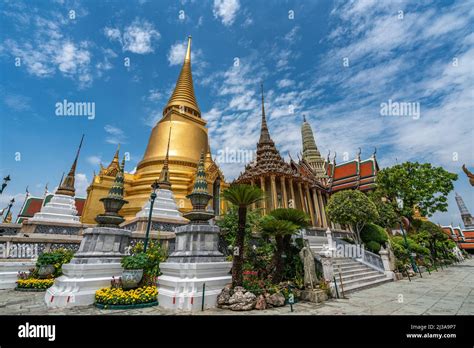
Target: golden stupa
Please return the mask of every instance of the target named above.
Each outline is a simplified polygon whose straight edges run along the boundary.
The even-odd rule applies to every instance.
[[[224,202],[219,199],[219,194],[227,185],[219,168],[212,158],[210,151],[206,121],[201,118],[201,112],[198,106],[194,92],[191,64],[191,37],[189,37],[187,49],[182,68],[173,93],[163,110],[163,116],[152,130],[144,156],[137,166],[135,174],[125,173],[125,193],[124,197],[129,203],[124,206],[120,212],[127,220],[134,218],[136,213],[140,211],[150,196],[152,183],[159,178],[165,160],[169,139],[169,170],[172,188],[178,206],[183,213],[192,209],[190,201],[185,197],[192,192],[194,178],[201,152],[206,151],[206,159],[205,163],[209,187],[213,197],[210,203],[211,207],[217,215],[225,209]],[[99,199],[106,196],[114,180],[115,170],[118,155],[118,151],[109,166],[105,168],[101,166],[100,172],[94,178],[87,190],[87,198],[82,216],[82,223],[94,223],[95,216],[103,212],[103,206]]]

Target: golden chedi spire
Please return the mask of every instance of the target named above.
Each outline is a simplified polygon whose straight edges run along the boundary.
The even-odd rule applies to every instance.
[[[327,177],[325,166],[325,162],[318,149],[315,141],[314,134],[312,130],[311,126],[307,121],[305,115],[303,115],[303,123],[301,129],[303,150],[302,157],[311,167],[317,177]]]
[[[194,91],[191,67],[191,37],[189,35],[186,53],[181,71],[174,90],[167,104],[163,110],[163,115],[167,114],[171,108],[177,108],[183,113],[190,114],[196,117],[201,117],[201,113],[197,103]]]

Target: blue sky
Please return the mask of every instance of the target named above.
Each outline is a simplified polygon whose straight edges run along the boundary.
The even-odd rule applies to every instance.
[[[32,194],[42,196],[46,182],[53,192],[63,172],[68,171],[81,135],[86,134],[77,170],[76,192],[83,197],[94,170],[98,171],[100,162],[108,164],[118,143],[131,155],[125,170],[132,171],[143,155],[152,126],[156,123],[176,81],[184,54],[186,36],[193,35],[193,70],[197,99],[204,118],[208,123],[212,152],[216,155],[223,150],[255,150],[260,124],[259,83],[264,80],[270,131],[282,155],[295,157],[301,150],[300,126],[304,113],[312,126],[318,146],[323,155],[336,152],[338,163],[354,158],[360,146],[364,158],[369,157],[376,145],[379,163],[383,167],[406,161],[432,162],[460,175],[454,187],[474,212],[474,191],[461,169],[462,163],[474,168],[474,103],[473,92],[474,70],[473,1],[238,1],[65,1],[0,1],[0,55],[1,69],[0,92],[1,138],[0,176],[11,175],[12,180],[0,199],[2,209],[13,196],[17,201],[15,213],[22,203],[26,185]],[[55,115],[55,103],[64,101],[95,103],[95,118]],[[420,103],[420,117],[382,116],[380,105],[389,101]],[[443,224],[461,221],[452,193],[449,212],[435,215],[432,220]],[[243,168],[244,163],[220,163],[227,180],[233,180]],[[128,58],[131,66],[123,64]]]

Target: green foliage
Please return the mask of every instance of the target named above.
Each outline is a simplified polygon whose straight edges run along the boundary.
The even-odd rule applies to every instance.
[[[235,246],[237,233],[238,229],[238,209],[235,205],[231,205],[224,215],[220,216],[216,223],[220,227],[221,231],[221,236],[223,237],[226,244],[231,247]],[[257,225],[260,218],[260,212],[251,210],[247,212],[247,216],[245,228],[245,239],[247,245],[252,234],[252,231],[256,229],[256,225]],[[245,248],[248,249],[248,244]]]
[[[264,195],[262,190],[256,186],[247,185],[243,184],[239,184],[235,185],[231,185],[228,189],[224,190],[222,194],[222,198],[226,200],[232,204],[238,207],[247,207],[263,199]]]
[[[396,203],[390,201],[385,198],[381,190],[374,190],[376,191],[369,192],[368,196],[375,205],[378,213],[378,217],[373,221],[378,225],[384,228],[391,228],[395,226],[399,223],[399,218],[396,211],[395,206]]]
[[[361,232],[361,238],[369,250],[373,252],[378,253],[382,246],[386,246],[386,242],[388,241],[388,236],[386,231],[381,227],[375,224],[366,224]]]
[[[124,257],[121,262],[123,268],[128,270],[133,269],[144,269],[147,265],[149,262],[148,255],[142,252],[133,255],[127,256]]]
[[[374,253],[378,253],[379,252],[381,248],[381,244],[379,242],[372,240],[365,244],[368,250]]]
[[[285,235],[290,235],[296,233],[298,230],[298,226],[290,221],[284,220],[280,220],[276,218],[271,215],[266,215],[268,216],[263,217],[259,225],[263,237],[281,237]]]
[[[274,253],[275,247],[271,242],[266,239],[260,238],[256,244],[246,247],[245,252],[245,257],[244,270],[252,271],[256,271],[259,277],[264,279],[268,277],[272,269],[272,260]]]
[[[147,246],[147,250],[146,254],[147,258],[147,262],[143,268],[144,270],[144,277],[153,279],[161,275],[160,268],[160,263],[166,261],[167,257],[167,252],[161,245],[158,241],[150,240]],[[144,243],[140,241],[131,249],[131,254],[134,255],[142,254],[144,249]]]
[[[36,264],[37,270],[40,266],[53,265],[55,270],[53,277],[58,277],[62,275],[62,265],[70,262],[74,255],[73,251],[62,248],[55,250],[51,252],[45,252],[39,255]]]
[[[456,181],[458,176],[445,170],[441,167],[432,167],[430,163],[421,164],[417,162],[407,162],[387,168],[378,172],[376,181],[379,190],[394,203],[397,198],[403,201],[403,208],[396,208],[398,216],[413,217],[413,209],[416,204],[419,208],[420,212],[423,216],[430,216],[437,211],[447,211],[448,204],[447,199],[448,194],[453,190],[453,181]]]
[[[374,222],[379,216],[375,205],[365,194],[358,190],[343,190],[332,195],[328,203],[326,210],[329,217],[332,221],[344,225],[350,225],[356,233],[356,237],[360,243],[360,232],[366,223]]]
[[[305,213],[303,211],[291,208],[280,208],[271,211],[269,215],[273,217],[278,220],[287,221],[291,222],[299,228],[301,228],[309,226],[310,219],[308,215]]]
[[[395,255],[397,259],[397,266],[399,269],[403,268],[410,263],[410,254],[409,250],[413,253],[416,253],[417,258],[423,258],[425,263],[430,263],[430,250],[427,248],[421,245],[414,240],[408,237],[407,238],[409,249],[408,249],[404,240],[403,236],[393,236],[391,244]]]

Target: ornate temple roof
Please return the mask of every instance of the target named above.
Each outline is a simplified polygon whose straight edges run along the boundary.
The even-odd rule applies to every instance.
[[[105,168],[104,168],[101,163],[101,167],[99,175],[103,175],[115,177],[120,169],[119,156],[120,144],[119,144],[112,160],[109,165]]]
[[[26,200],[22,208],[17,217],[16,223],[20,223],[26,219],[33,217],[37,213],[41,211],[42,206],[46,204],[50,201],[54,194],[49,194],[44,198],[29,196]],[[75,197],[76,208],[78,212],[76,215],[81,216],[82,214],[86,198],[81,198]]]
[[[469,228],[467,229],[461,229],[461,227],[454,227],[451,225],[447,226],[443,226],[441,227],[444,233],[445,233],[456,242],[461,249],[465,249],[474,250],[474,229]]]
[[[326,165],[327,175],[329,176],[328,185],[331,192],[338,191],[344,189],[352,189],[356,188],[362,191],[366,191],[374,188],[376,175],[379,170],[379,167],[376,159],[375,152],[369,159],[363,160],[360,159],[360,152],[356,159],[336,165],[334,157],[332,164],[326,160]]]
[[[245,171],[234,181],[241,183],[249,182],[253,179],[255,180],[262,176],[274,175],[291,177],[296,179],[300,178],[298,172],[291,167],[288,163],[284,161],[271,138],[266,121],[264,102],[263,85],[261,86],[262,100],[262,116],[260,137],[257,146],[257,155],[256,160],[245,167]]]
[[[163,116],[173,107],[182,108],[182,112],[187,113],[200,118],[201,117],[201,113],[197,103],[194,91],[191,64],[191,35],[188,38],[188,43],[185,57],[181,71],[175,86],[175,88],[167,104],[163,110]]]

